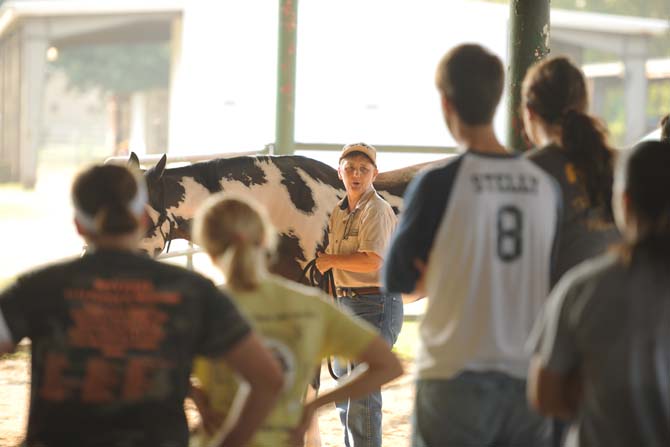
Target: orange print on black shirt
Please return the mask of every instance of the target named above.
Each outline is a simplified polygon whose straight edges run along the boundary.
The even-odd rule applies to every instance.
[[[93,283],[93,289],[69,289],[65,291],[65,299],[72,301],[81,301],[81,306],[72,307],[70,312],[74,325],[69,331],[69,341],[74,346],[82,348],[95,348],[108,357],[123,357],[128,350],[154,351],[158,349],[165,336],[164,324],[169,318],[166,313],[158,308],[155,304],[175,304],[182,300],[178,293],[156,291],[151,282],[140,280],[125,280],[127,281],[97,279]]]
[[[140,401],[149,397],[157,373],[172,366],[160,356],[161,344],[166,336],[166,326],[170,317],[164,306],[178,304],[183,299],[179,293],[157,291],[151,281],[139,280],[111,280],[95,279],[91,288],[66,289],[64,295],[69,305],[72,324],[68,331],[68,345],[72,348],[92,349],[98,352],[65,355],[61,353],[50,353],[46,356],[43,384],[40,391],[42,399],[53,401],[61,401],[73,398],[89,403],[107,403],[117,401]],[[83,361],[83,371],[79,372],[76,364]],[[81,360],[74,361],[79,354]]]

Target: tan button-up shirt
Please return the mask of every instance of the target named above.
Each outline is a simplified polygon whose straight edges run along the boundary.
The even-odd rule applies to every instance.
[[[381,198],[372,187],[359,200],[353,211],[349,212],[347,197],[340,201],[331,214],[328,229],[328,237],[329,243],[325,253],[330,254],[350,254],[358,252],[372,252],[382,257],[385,253],[386,249],[397,223],[397,218],[388,202]],[[379,270],[371,272],[354,272],[338,269],[333,269],[335,282],[337,287],[372,287],[381,285]]]

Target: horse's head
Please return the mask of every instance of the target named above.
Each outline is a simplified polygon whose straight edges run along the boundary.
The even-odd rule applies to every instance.
[[[164,198],[165,194],[163,176],[166,165],[167,157],[164,155],[155,166],[150,168],[143,173],[147,185],[148,201],[146,208],[146,212],[148,220],[148,228],[143,238],[140,242],[140,249],[155,257],[162,252],[170,240],[173,227],[173,223],[168,216]],[[140,169],[139,160],[134,152],[130,154],[128,164],[130,168]]]

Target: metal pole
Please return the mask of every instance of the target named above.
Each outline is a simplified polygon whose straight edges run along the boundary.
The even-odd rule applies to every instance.
[[[274,153],[282,155],[293,154],[295,141],[294,135],[295,125],[295,84],[296,62],[297,28],[298,0],[280,0],[277,71],[276,113],[275,136]]]
[[[510,0],[509,27],[509,43],[508,94],[509,100],[507,118],[507,145],[511,150],[519,152],[524,150],[528,147],[522,135],[523,122],[520,114],[521,98],[521,86],[527,69],[534,63],[544,58],[549,52],[550,22],[550,0]]]

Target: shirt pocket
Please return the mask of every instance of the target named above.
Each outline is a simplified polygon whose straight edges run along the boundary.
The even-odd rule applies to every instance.
[[[343,240],[355,239],[357,240],[359,235],[360,229],[360,220],[358,219],[352,218],[353,222],[350,224],[345,226],[344,234],[343,236]]]
[[[357,252],[360,244],[360,241],[358,237],[358,230],[354,232],[350,232],[347,236],[340,241],[340,254],[349,254]]]

